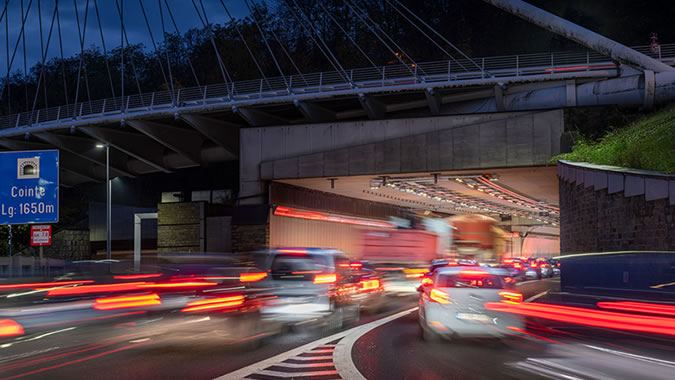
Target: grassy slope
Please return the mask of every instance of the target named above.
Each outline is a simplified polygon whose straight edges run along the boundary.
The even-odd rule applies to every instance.
[[[669,173],[675,173],[675,106],[670,106],[664,109],[649,115],[623,128],[617,129],[609,133],[596,142],[585,139],[578,140],[572,152],[558,155],[552,158],[551,163],[555,163],[559,159],[580,162],[618,166],[637,169],[653,170]]]

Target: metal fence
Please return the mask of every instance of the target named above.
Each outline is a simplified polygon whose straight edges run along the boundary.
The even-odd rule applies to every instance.
[[[378,88],[384,89],[396,86],[424,83],[430,84],[490,78],[522,77],[535,75],[605,70],[615,68],[614,63],[606,56],[590,51],[569,51],[565,52],[543,53],[431,62],[406,65],[401,64],[375,67],[351,69],[344,72],[332,71],[263,79],[239,81],[148,93],[89,101],[9,115],[0,117],[0,129],[63,123],[76,120],[94,119],[115,114],[131,115],[135,113],[163,109],[175,109],[179,111],[181,107],[221,103],[231,103],[235,106],[237,101],[272,98],[283,96]],[[638,51],[661,60],[675,61],[675,44],[662,45],[657,53],[652,52],[649,46],[633,47]]]

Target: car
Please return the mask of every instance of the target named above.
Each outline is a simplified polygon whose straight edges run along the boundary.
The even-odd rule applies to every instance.
[[[154,337],[168,343],[193,343],[220,344],[245,340],[250,344],[259,344],[259,339],[248,339],[273,332],[260,322],[258,310],[267,298],[257,283],[268,275],[255,267],[235,262],[230,258],[219,255],[206,254],[200,255],[165,254],[157,262],[141,271],[132,270],[133,262],[77,263],[66,265],[66,271],[56,281],[6,284],[0,287],[0,292],[14,292],[7,295],[13,300],[0,310],[0,319],[12,320],[13,331],[21,338],[37,336],[51,330],[55,325],[70,328],[100,327],[109,328],[115,325],[124,325],[131,336]]]
[[[532,258],[521,258],[514,261],[514,267],[517,263],[521,264],[519,266],[523,273],[524,280],[531,280],[542,279],[543,277],[542,273],[542,269],[536,259]]]
[[[540,273],[542,278],[548,278],[553,277],[553,270],[548,258],[542,257],[539,258],[535,260],[539,268]]]
[[[357,321],[360,316],[362,289],[361,276],[354,275],[350,266],[350,261],[344,253],[335,249],[294,247],[273,249],[258,258],[263,261],[269,275],[265,280],[270,296],[274,298],[261,308],[261,315],[264,321],[276,321],[289,326],[297,326],[307,324],[318,324],[329,329],[337,329],[348,323]]]
[[[462,337],[485,337],[502,338],[522,329],[523,323],[517,316],[494,313],[486,309],[484,304],[490,302],[522,302],[522,295],[512,289],[509,273],[501,268],[479,267],[447,267],[437,269],[429,282],[419,287],[419,302],[418,317],[422,339],[428,341],[438,340],[440,338],[450,339]]]
[[[555,258],[551,258],[550,261],[551,266],[553,275],[555,276],[559,276],[560,274],[560,269],[561,263],[560,265],[560,260]]]
[[[354,301],[358,302],[361,311],[367,314],[373,314],[377,312],[383,307],[386,302],[386,297],[382,281],[379,273],[374,270],[364,267],[362,262],[351,262],[348,264],[351,274],[351,279],[348,281],[353,284],[357,284],[357,288],[352,297]],[[342,262],[341,266],[345,267],[347,265]]]

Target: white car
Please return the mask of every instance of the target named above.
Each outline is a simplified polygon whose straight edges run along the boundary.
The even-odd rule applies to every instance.
[[[450,267],[437,269],[429,282],[419,288],[420,294],[418,311],[422,337],[425,340],[435,340],[441,337],[448,339],[460,337],[486,337],[499,338],[509,335],[516,335],[523,330],[523,322],[518,316],[493,312],[486,309],[485,303],[499,302],[516,303],[522,302],[522,295],[508,288],[511,283],[507,270],[498,268],[479,267]]]

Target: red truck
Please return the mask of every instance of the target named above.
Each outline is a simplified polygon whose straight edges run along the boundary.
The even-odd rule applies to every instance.
[[[361,243],[357,258],[381,274],[385,291],[391,295],[401,295],[414,294],[421,278],[429,266],[432,260],[439,257],[437,250],[437,234],[420,230],[399,229],[395,230],[361,230]]]

